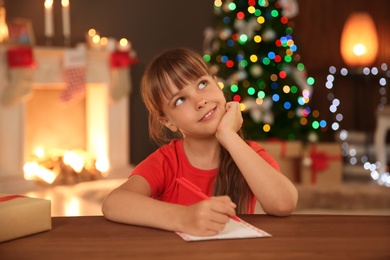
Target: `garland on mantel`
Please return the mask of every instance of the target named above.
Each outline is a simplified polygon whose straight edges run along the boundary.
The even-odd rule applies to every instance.
[[[30,46],[15,46],[6,50],[8,73],[8,83],[2,91],[0,88],[0,104],[7,107],[15,105],[28,99],[32,94],[32,87],[34,70],[37,66],[34,59],[33,48]],[[85,96],[86,72],[86,48],[80,48],[66,49],[64,52],[63,71],[66,88],[60,93],[59,100],[62,104],[67,105],[83,99]],[[131,92],[130,76],[129,67],[139,62],[138,58],[131,57],[129,51],[115,51],[110,53],[110,57],[109,61],[110,67],[110,97],[114,103]]]

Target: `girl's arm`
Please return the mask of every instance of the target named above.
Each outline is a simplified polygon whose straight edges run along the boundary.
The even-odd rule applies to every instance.
[[[227,105],[227,111],[220,123],[216,135],[218,140],[230,154],[242,173],[252,191],[261,205],[263,210],[268,214],[279,216],[285,216],[290,215],[296,206],[298,198],[297,190],[291,181],[287,177],[276,170],[250,147],[237,133],[242,124],[242,116],[238,102],[229,102]]]
[[[209,200],[205,200],[190,206],[185,206],[159,201],[150,197],[151,193],[150,187],[148,183],[143,177],[135,175],[131,177],[123,184],[109,193],[102,205],[102,211],[105,217],[112,221],[136,225],[152,227],[172,231],[180,231],[195,235],[214,235],[221,231],[229,220],[229,216],[235,215],[235,206],[227,196],[215,197]]]

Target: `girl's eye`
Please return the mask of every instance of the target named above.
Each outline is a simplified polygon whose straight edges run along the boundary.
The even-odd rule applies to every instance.
[[[175,101],[174,105],[177,106],[181,105],[184,101],[184,98],[179,98]]]
[[[203,81],[199,83],[198,88],[201,89],[205,88],[207,84],[207,82],[205,81]]]

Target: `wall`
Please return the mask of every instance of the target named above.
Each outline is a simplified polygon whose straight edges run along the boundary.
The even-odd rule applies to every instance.
[[[149,1],[125,0],[106,1],[108,0],[76,1],[71,1],[71,24],[72,44],[84,41],[84,35],[90,28],[94,28],[103,36],[113,37],[119,39],[124,37],[130,40],[139,57],[141,62],[132,68],[133,89],[130,104],[131,135],[130,139],[131,147],[131,155],[130,162],[135,164],[141,161],[156,148],[149,140],[147,132],[147,113],[139,94],[139,85],[142,74],[149,61],[162,50],[173,47],[189,47],[201,53],[204,28],[210,24],[213,17],[213,5],[211,0],[202,0],[192,1],[190,5],[180,0]],[[17,17],[32,19],[37,45],[44,45],[44,13],[43,6],[44,0],[39,1],[33,0],[5,0],[7,15],[7,20]],[[54,45],[62,45],[61,28],[61,1],[54,0],[55,34]]]
[[[316,108],[323,112],[327,111],[331,102],[323,102],[329,91],[324,87],[329,66],[332,65],[339,69],[346,66],[343,61],[340,54],[339,46],[343,25],[350,14],[354,12],[368,12],[373,18],[376,25],[379,38],[379,50],[377,59],[373,66],[378,66],[385,62],[390,66],[390,17],[389,19],[390,2],[385,0],[374,0],[369,2],[361,0],[350,1],[318,0],[314,1],[306,0],[299,0],[300,6],[300,15],[294,20],[296,25],[295,30],[295,39],[297,39],[299,48],[298,50],[309,72],[316,80],[316,88],[312,101]],[[337,76],[334,83],[333,94],[340,100],[341,104],[337,110],[344,115],[344,119],[341,123],[341,127],[348,130],[354,130],[366,132],[370,137],[375,129],[376,120],[375,115],[375,111],[380,101],[378,77],[355,75],[350,75],[346,77]],[[329,121],[332,117],[332,113],[327,113],[325,118]],[[387,91],[387,100],[390,100],[390,91]],[[390,85],[390,80],[388,79],[387,90]]]
[[[329,73],[329,66],[333,65],[340,69],[346,66],[341,57],[339,46],[343,25],[350,14],[354,12],[368,12],[372,17],[376,25],[379,38],[379,50],[377,59],[373,66],[378,66],[385,62],[390,66],[390,21],[389,17],[390,1],[382,0],[373,0],[369,1],[359,0],[345,0],[341,1],[333,0],[299,0],[300,15],[293,19],[295,23],[294,38],[298,46],[298,51],[310,75],[316,79],[315,89],[312,101],[313,107],[317,108],[327,121],[333,120],[333,114],[327,112],[331,103],[326,100],[329,91],[325,86],[326,78]],[[337,111],[345,115],[341,125],[342,129],[362,131],[367,133],[371,136],[375,128],[376,121],[375,112],[380,101],[378,77],[371,77],[360,75],[350,75],[346,77],[336,76],[332,93],[342,102]],[[390,79],[388,74],[386,99],[390,102]]]
[[[131,163],[138,163],[154,150],[155,146],[149,142],[147,131],[147,114],[139,96],[139,82],[146,65],[154,55],[167,48],[180,46],[194,49],[200,52],[202,49],[203,31],[206,26],[212,25],[213,15],[213,0],[186,1],[176,0],[153,1],[121,0],[109,1],[105,0],[83,1],[71,1],[71,19],[72,43],[82,42],[88,29],[93,28],[97,29],[101,35],[118,38],[125,37],[131,40],[141,62],[132,68],[133,88],[130,105],[131,135]],[[384,0],[372,0],[368,2],[364,0],[298,0],[300,11],[299,16],[293,19],[296,25],[294,32],[294,38],[298,46],[298,50],[310,76],[314,76],[316,80],[316,87],[312,103],[312,107],[320,110],[322,115],[328,118],[332,116],[328,111],[329,103],[323,101],[328,92],[324,86],[330,65],[343,66],[339,51],[339,41],[343,24],[349,14],[354,11],[368,11],[373,15],[381,37],[380,44],[380,55],[377,62],[390,62],[390,47],[388,43],[390,39],[388,11],[390,7],[390,1]],[[44,0],[5,0],[7,11],[7,18],[21,17],[31,19],[38,45],[43,45],[44,12],[43,7]],[[346,118],[344,123],[347,130],[357,128],[356,115],[368,122],[361,122],[359,128],[365,131],[372,131],[375,121],[373,115],[375,108],[376,102],[371,102],[369,107],[363,105],[363,109],[354,110],[347,106],[340,106]],[[337,88],[337,94],[345,105],[355,93],[353,83],[343,78],[343,82]],[[56,36],[54,42],[57,46],[62,44],[61,31],[61,15],[60,0],[55,0],[55,28]],[[363,92],[374,100],[378,93],[366,88]]]

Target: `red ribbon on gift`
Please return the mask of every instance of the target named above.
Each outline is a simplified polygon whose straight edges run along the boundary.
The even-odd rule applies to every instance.
[[[266,140],[270,142],[275,142],[275,143],[277,142],[281,144],[280,158],[285,158],[287,149],[287,142],[284,140],[283,140],[276,138],[270,138]]]
[[[341,156],[339,155],[330,156],[328,155],[324,152],[320,152],[316,151],[316,146],[312,145],[310,153],[310,157],[312,161],[311,170],[311,181],[314,185],[317,181],[317,176],[318,172],[325,170],[329,167],[329,161],[334,160],[339,161],[337,160],[341,160]]]
[[[15,47],[7,50],[7,58],[9,67],[14,68],[25,68],[34,67],[35,65],[32,48],[28,46],[21,46],[19,47]]]
[[[0,202],[2,202],[10,200],[17,198],[22,198],[26,196],[18,195],[10,195],[8,196],[0,197]]]
[[[110,67],[113,68],[125,68],[130,66],[139,62],[139,59],[137,58],[132,58],[130,57],[128,52],[122,51],[115,51],[117,52],[113,52],[110,57]]]

